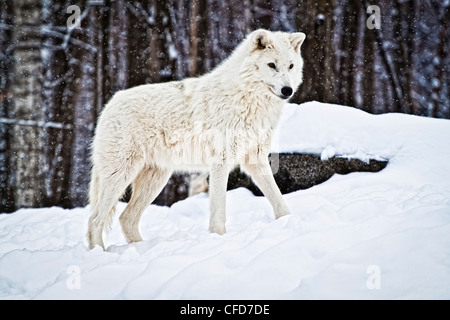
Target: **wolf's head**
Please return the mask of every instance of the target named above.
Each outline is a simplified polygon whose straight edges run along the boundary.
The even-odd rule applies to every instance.
[[[301,46],[306,36],[304,33],[271,32],[263,29],[259,29],[251,33],[247,38],[249,53],[241,66],[241,75],[248,81],[260,84],[262,89],[269,95],[273,95],[281,99],[290,99],[302,81],[303,60],[300,53]]]

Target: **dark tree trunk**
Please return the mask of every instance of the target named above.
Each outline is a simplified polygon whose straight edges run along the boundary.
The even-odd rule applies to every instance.
[[[375,55],[374,49],[376,39],[374,30],[366,29],[364,32],[364,40],[363,38],[364,46],[363,61],[364,65],[363,82],[362,88],[363,94],[363,110],[374,113],[375,95]]]
[[[11,110],[13,105],[14,60],[13,53],[14,49],[13,44],[13,17],[14,15],[12,2],[5,0],[0,0],[0,21],[3,25],[0,28],[0,212],[12,212],[15,208],[14,191],[11,182],[15,173],[12,169],[11,164],[12,159],[10,156],[11,147],[12,127],[5,123],[9,117],[9,110]]]
[[[65,24],[65,19],[57,14],[66,8],[53,0],[43,0],[41,23],[41,55],[43,71],[42,98],[42,112],[45,123],[53,123],[55,126],[48,126],[43,128],[44,134],[43,139],[44,171],[45,206],[59,205],[68,202],[67,185],[67,180],[68,176],[66,174],[70,167],[70,163],[68,155],[70,151],[70,144],[66,143],[70,140],[70,120],[66,117],[71,111],[65,103],[63,103],[65,86],[70,75],[67,71],[68,68],[66,56],[61,46],[62,40],[59,36],[61,26]]]
[[[105,101],[109,100],[117,91],[125,89],[128,87],[128,75],[129,71],[128,64],[128,54],[129,50],[127,38],[128,36],[128,13],[124,1],[119,0],[117,1],[111,1],[110,8],[107,13],[108,22],[107,23],[106,40],[107,42],[106,55],[105,59],[107,63],[105,67],[106,76]]]
[[[207,36],[207,22],[206,18],[207,8],[207,0],[191,0],[190,16],[190,55],[189,76],[196,76],[205,73],[204,62],[206,54],[205,44],[205,40]]]
[[[87,194],[90,177],[90,147],[94,131],[95,117],[97,108],[95,104],[97,100],[96,83],[96,68],[97,64],[96,59],[96,48],[92,46],[88,48],[75,48],[73,54],[76,60],[84,62],[77,66],[76,73],[80,75],[75,83],[73,104],[74,106],[73,140],[71,161],[70,186],[70,194],[72,206],[83,206],[87,204],[88,198]],[[93,15],[89,15],[84,21],[83,27],[84,31],[79,33],[79,40],[89,44],[95,44],[98,26]],[[93,11],[96,9],[88,8],[84,9]],[[123,75],[123,69],[119,74]]]
[[[304,80],[302,86],[296,95],[295,100],[303,102],[304,101],[317,100],[325,102],[338,102],[335,87],[335,74],[333,67],[335,64],[335,56],[333,53],[333,37],[332,33],[334,28],[334,15],[335,5],[334,1],[325,1],[307,0],[303,2],[299,2],[297,9],[297,29],[307,34],[307,38],[302,46],[302,54],[304,61]],[[344,69],[343,72],[349,73],[348,69]],[[351,76],[346,74],[346,78]]]
[[[449,7],[448,3],[445,10],[441,10],[439,2],[433,1],[433,4],[439,19],[439,24],[438,43],[434,60],[433,58],[434,72],[432,83],[432,108],[431,117],[442,117],[442,111],[448,111],[449,105],[448,97],[442,97],[442,93],[445,88],[445,80],[444,76],[449,67],[446,63],[446,55],[448,55],[448,48],[446,48],[448,18],[450,18]],[[440,105],[445,104],[445,100],[447,104],[447,110],[441,110]]]
[[[149,66],[149,61],[150,51],[148,47],[148,41],[150,25],[148,20],[149,14],[149,6],[147,1],[141,3],[137,3],[136,6],[130,6],[131,10],[128,33],[129,51],[129,70],[133,70],[133,72],[129,72],[128,79],[128,83],[130,87],[139,85],[150,82],[149,73],[150,73]]]

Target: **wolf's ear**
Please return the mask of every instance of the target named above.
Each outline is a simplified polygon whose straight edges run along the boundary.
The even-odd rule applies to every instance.
[[[268,31],[263,29],[259,29],[259,30],[254,31],[252,35],[252,41],[254,50],[263,50],[269,45],[270,41]]]
[[[306,36],[304,33],[300,32],[296,33],[291,33],[289,37],[290,41],[296,52],[300,53],[300,48],[306,37]]]

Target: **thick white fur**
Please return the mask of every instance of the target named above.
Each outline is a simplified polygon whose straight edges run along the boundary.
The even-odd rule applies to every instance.
[[[288,86],[295,92],[302,80],[303,61],[299,50],[305,37],[303,33],[270,32],[262,29],[253,32],[239,45],[229,58],[211,72],[201,77],[166,83],[144,85],[118,92],[106,106],[99,119],[93,144],[93,164],[90,189],[90,201],[92,212],[89,222],[88,240],[90,248],[100,245],[104,248],[102,237],[103,230],[111,224],[116,204],[128,185],[132,184],[133,192],[130,202],[120,217],[122,229],[129,243],[142,240],[138,230],[138,223],[142,213],[161,191],[174,170],[187,171],[210,171],[210,184],[209,188],[211,204],[210,231],[220,234],[225,233],[225,199],[228,174],[231,169],[238,165],[251,176],[273,206],[276,218],[288,214],[289,210],[274,180],[268,160],[271,137],[278,120],[285,99],[280,98],[282,88]],[[276,68],[270,67],[268,63],[274,63]]]

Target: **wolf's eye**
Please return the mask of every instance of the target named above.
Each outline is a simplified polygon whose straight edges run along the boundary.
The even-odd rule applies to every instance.
[[[289,69],[291,69],[295,66],[293,64],[290,64]]]
[[[268,63],[268,66],[273,69],[276,69],[276,65],[273,63]]]

